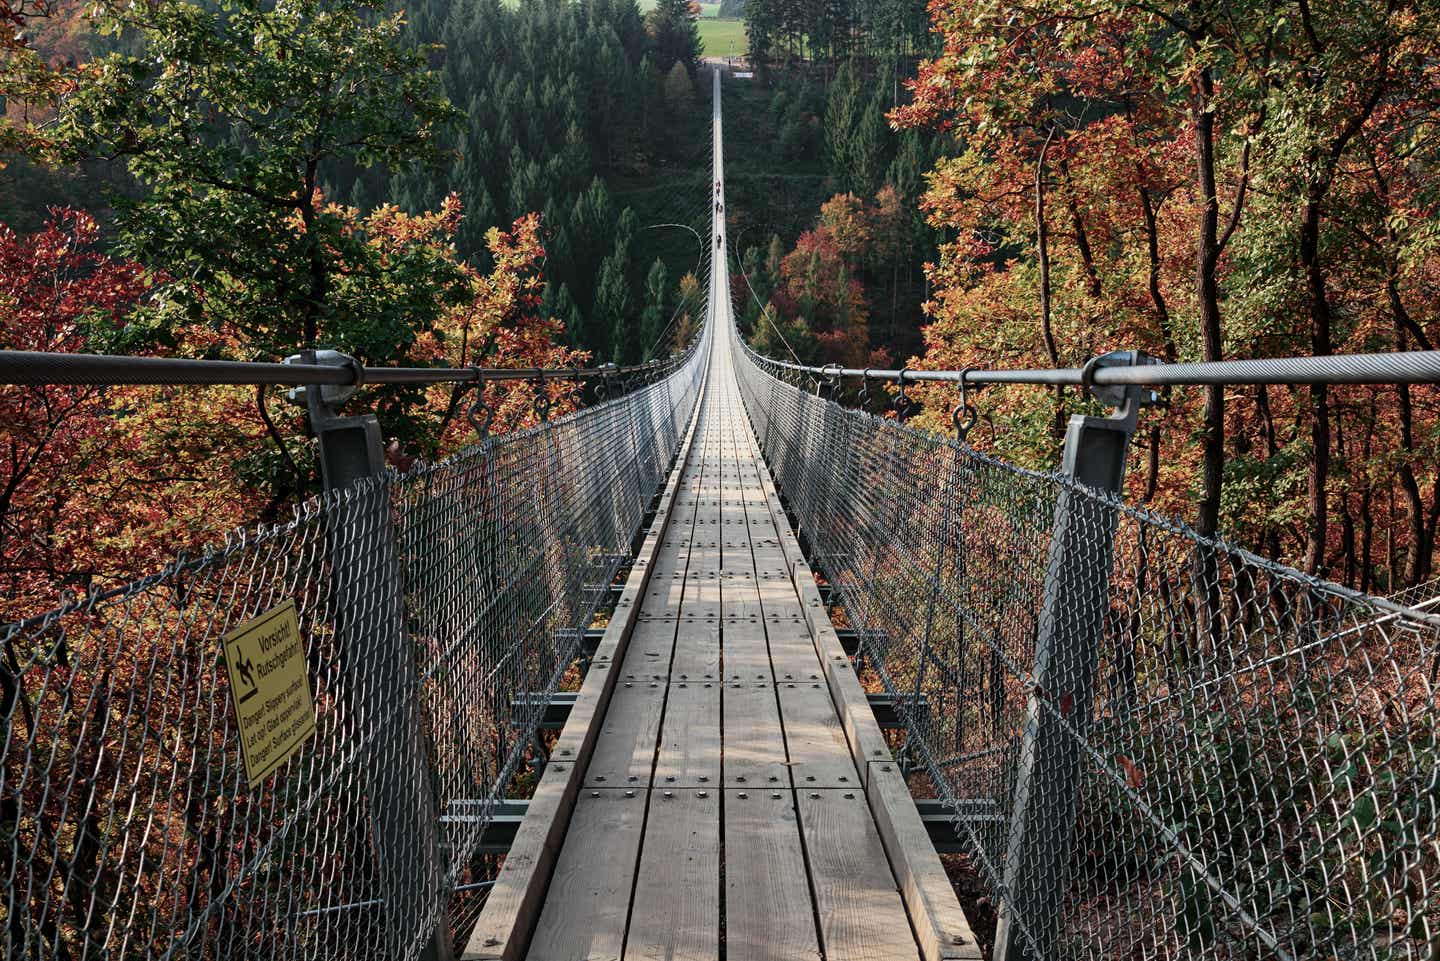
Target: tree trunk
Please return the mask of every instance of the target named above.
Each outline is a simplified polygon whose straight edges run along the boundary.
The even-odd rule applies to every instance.
[[[1341,559],[1343,563],[1343,583],[1351,587],[1355,586],[1356,576],[1356,540],[1354,520],[1350,507],[1350,493],[1348,484],[1339,492],[1339,502],[1341,514]],[[1337,420],[1335,433],[1336,451],[1342,465],[1352,465],[1353,449],[1347,453],[1343,428],[1344,420]]]
[[[1064,200],[1074,228],[1077,247],[1087,279],[1087,293],[1093,299],[1099,299],[1102,294],[1101,282],[1094,260],[1093,253],[1080,212],[1074,198],[1071,182],[1068,161],[1062,151],[1058,165],[1064,185]]]
[[[1148,290],[1155,312],[1161,340],[1162,356],[1167,363],[1175,363],[1179,357],[1171,326],[1167,303],[1160,285],[1161,267],[1157,221],[1158,214],[1147,187],[1138,188],[1145,223],[1148,263]]]
[[[1194,128],[1198,186],[1201,197],[1201,214],[1197,240],[1197,262],[1196,285],[1204,362],[1222,360],[1223,343],[1217,272],[1220,251],[1219,230],[1219,208],[1215,172],[1214,116],[1212,110],[1214,84],[1210,69],[1202,67],[1192,84],[1192,115]],[[1197,514],[1196,529],[1202,536],[1213,536],[1218,529],[1223,483],[1225,416],[1225,398],[1223,386],[1206,386],[1203,416],[1203,487]]]
[[[1053,127],[1041,149],[1037,162],[1035,180],[1035,207],[1038,267],[1040,274],[1040,306],[1042,333],[1051,367],[1059,367],[1058,349],[1052,326],[1052,291],[1048,239],[1049,231],[1046,209],[1046,158],[1054,132]],[[1064,388],[1058,385],[1055,389],[1052,429],[1057,444],[1063,440],[1065,433],[1064,398]]]
[[[1154,426],[1150,432],[1150,441],[1148,447],[1147,480],[1142,502],[1147,504],[1151,502],[1158,490],[1158,475],[1160,464],[1160,426]]]
[[[328,270],[321,241],[317,234],[317,212],[314,204],[318,163],[312,160],[308,163],[303,189],[303,196],[299,198],[298,209],[305,228],[309,255],[310,288],[302,311],[303,325],[303,348],[313,349],[317,346],[319,321],[323,307],[328,298],[329,286]]]
[[[1312,384],[1308,389],[1311,424],[1311,455],[1307,478],[1307,506],[1305,572],[1319,576],[1325,570],[1328,527],[1328,494],[1327,489],[1330,461],[1330,418],[1328,388],[1326,384]],[[1300,235],[1300,259],[1304,271],[1311,323],[1311,352],[1314,357],[1332,354],[1331,337],[1332,318],[1325,289],[1325,278],[1319,255],[1322,190],[1312,186],[1303,211]]]
[[[1415,586],[1425,577],[1425,561],[1429,554],[1423,504],[1419,487],[1412,463],[1415,454],[1412,398],[1409,385],[1399,384],[1397,388],[1401,448],[1404,454],[1397,468],[1397,474],[1404,501],[1407,537],[1403,574],[1405,586]],[[1409,349],[1409,336],[1408,312],[1399,296],[1398,289],[1392,274],[1387,283],[1392,313],[1396,323],[1396,342],[1399,352]]]

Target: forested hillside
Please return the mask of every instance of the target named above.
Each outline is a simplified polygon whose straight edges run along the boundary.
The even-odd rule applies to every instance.
[[[588,360],[632,362],[668,352],[694,332],[699,289],[692,236],[651,224],[704,222],[709,132],[694,89],[699,44],[688,5],[661,2],[643,16],[635,2],[432,3],[401,14],[376,3],[304,2],[282,8],[236,0],[207,4],[163,0],[136,16],[121,4],[6,6],[0,182],[0,329],[4,348],[277,360],[306,347],[337,347],[370,364],[560,366]],[[316,470],[299,411],[264,392],[218,389],[206,395],[150,389],[6,388],[0,398],[7,458],[0,470],[0,545],[7,601],[21,611],[65,582],[85,587],[154,567],[159,559],[258,518],[276,518],[316,486]],[[396,466],[443,454],[473,438],[459,389],[372,389]],[[530,384],[488,387],[498,431],[534,422]],[[549,386],[556,414],[570,409],[570,386]]]
[[[828,84],[821,71],[799,65],[772,70],[773,87],[737,88],[730,96],[743,107],[731,123],[731,137],[748,146],[732,163],[730,221],[742,270],[733,293],[743,324],[760,350],[776,357],[877,366],[919,351],[926,285],[922,264],[933,255],[938,234],[926,224],[918,209],[925,171],[945,145],[929,131],[892,131],[884,118],[901,94],[901,67],[894,61],[871,65],[857,58],[843,63]]]
[[[1432,4],[1396,3],[1146,5],[1116,0],[1030,4],[936,0],[925,28],[918,4],[747,0],[751,48],[771,85],[778,142],[794,144],[790,164],[812,164],[822,185],[810,229],[740,252],[769,320],[744,288],[755,344],[771,356],[853,364],[884,359],[928,368],[1073,366],[1111,349],[1143,349],[1168,361],[1431,348],[1440,336],[1435,278],[1440,270],[1440,195],[1436,191],[1440,23]],[[1401,387],[1247,387],[1166,391],[1164,411],[1148,413],[1131,485],[1132,496],[1260,551],[1369,590],[1418,583],[1433,574],[1440,514],[1440,405],[1432,390]],[[1066,417],[1087,407],[1077,391],[1004,390],[987,393],[975,441],[1035,467],[1054,467]],[[956,399],[931,389],[929,423],[942,428]]]
[[[1440,199],[1434,174],[1440,162],[1440,11],[1426,3],[1329,2],[1310,6],[1205,3],[1165,10],[1128,2],[1014,4],[947,1],[932,5],[946,55],[923,66],[913,102],[890,115],[897,126],[946,130],[964,149],[936,165],[923,208],[948,239],[934,269],[925,365],[1067,366],[1112,348],[1140,348],[1169,361],[1427,349],[1440,339]],[[1440,411],[1434,390],[1401,387],[1264,387],[1174,391],[1166,415],[1154,418],[1133,493],[1191,520],[1204,533],[1222,531],[1266,553],[1369,589],[1417,583],[1432,573],[1440,511]],[[987,408],[1006,425],[995,442],[1013,455],[1039,461],[1075,397],[1036,398],[995,391]]]
[[[432,45],[431,62],[464,117],[446,144],[456,161],[438,169],[416,169],[349,178],[351,201],[362,208],[382,199],[412,210],[428,209],[451,191],[466,199],[467,213],[458,237],[462,256],[483,255],[485,231],[531,211],[542,214],[548,257],[544,311],[564,321],[570,343],[602,357],[633,364],[666,346],[659,343],[685,271],[694,269],[693,258],[671,256],[661,269],[667,280],[651,295],[647,281],[655,267],[653,251],[691,248],[685,236],[641,237],[642,229],[664,221],[700,224],[703,200],[694,188],[707,178],[704,116],[696,110],[695,76],[699,43],[686,3],[660,3],[645,19],[634,0],[605,0],[584,4],[550,0],[513,5],[494,0],[426,0],[408,10],[412,38]],[[665,188],[666,197],[624,197],[624,185],[636,179]],[[632,330],[631,316],[650,308],[650,322]]]
[[[930,23],[925,0],[743,0],[751,56],[759,65],[797,60],[838,63],[849,57],[913,56],[931,48]]]

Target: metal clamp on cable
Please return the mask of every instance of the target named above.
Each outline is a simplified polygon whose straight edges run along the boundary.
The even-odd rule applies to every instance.
[[[478,435],[478,439],[482,442],[489,438],[496,411],[486,403],[485,395],[486,383],[477,368],[476,395],[467,412],[467,419]]]
[[[1140,406],[1150,406],[1158,402],[1158,392],[1149,388],[1139,389],[1132,385],[1096,385],[1095,380],[1096,373],[1103,368],[1160,365],[1163,361],[1142,351],[1115,351],[1093,357],[1084,364],[1080,372],[1081,387],[1097,400],[1109,407],[1121,409],[1130,399]]]
[[[317,389],[316,400],[333,410],[342,406],[352,398],[365,383],[364,368],[354,357],[335,350],[306,351],[288,356],[282,362],[286,365],[314,365],[349,368],[354,378],[350,384],[297,386],[289,389],[285,395],[290,403],[302,406],[307,406],[311,386]]]
[[[979,420],[978,409],[970,402],[968,376],[971,372],[972,368],[967,367],[962,369],[959,376],[960,396],[959,404],[952,411],[952,422],[957,440],[965,442],[969,432]],[[980,385],[976,385],[977,393]]]
[[[542,423],[548,421],[548,416],[552,405],[546,387],[546,374],[542,369],[539,373],[536,382],[536,395],[532,404],[532,410]]]
[[[839,364],[827,364],[821,374],[825,382],[826,399],[833,401],[837,398],[842,375],[844,368]]]
[[[871,369],[867,367],[863,369],[861,377],[861,384],[857,394],[857,401],[858,405],[862,410],[867,408],[870,395],[870,391]]]
[[[894,398],[892,404],[898,422],[903,423],[913,411],[914,405],[907,395],[905,379],[910,370],[907,366],[900,370],[897,375],[898,392]]]
[[[355,378],[349,385],[308,385],[291,389],[287,395],[290,401],[306,406],[311,431],[317,438],[322,477],[326,491],[335,491],[351,485],[361,478],[382,475],[386,468],[378,422],[373,414],[345,417],[338,416],[338,408],[354,396],[364,381],[363,370],[353,357],[333,350],[307,351],[285,358],[286,364],[350,367]]]
[[[1139,408],[1155,403],[1159,396],[1154,390],[1136,385],[1097,385],[1094,380],[1096,373],[1103,368],[1160,364],[1160,360],[1140,351],[1115,351],[1091,359],[1082,367],[1081,384],[1097,400],[1115,410],[1105,418],[1073,414],[1068,425],[1062,467],[1064,473],[1091,487],[1117,492],[1121,489],[1129,440],[1137,425]]]

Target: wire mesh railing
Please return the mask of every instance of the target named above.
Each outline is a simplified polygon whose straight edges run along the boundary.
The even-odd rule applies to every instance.
[[[800,376],[745,349],[737,364],[748,415],[812,558],[861,640],[861,658],[903,712],[916,786],[950,803],[978,874],[1000,910],[997,958],[1427,959],[1440,955],[1440,726],[1436,710],[1440,617],[1315,580],[1062,477],[1018,469],[947,438],[839,406],[801,388]]]
[[[494,437],[442,463],[366,480],[303,505],[287,524],[233,535],[222,546],[125,587],[0,629],[0,714],[5,732],[0,754],[0,941],[7,959],[396,959],[417,957],[439,930],[474,917],[470,902],[483,892],[485,864],[477,852],[481,833],[526,761],[544,697],[560,685],[664,478],[697,401],[704,370],[699,342],[672,374],[622,396],[522,433]],[[304,733],[302,721],[254,736],[237,728],[226,645],[238,629],[260,615],[294,612],[315,731],[279,768],[251,783],[246,769],[265,739]],[[287,653],[278,648],[273,659],[240,662],[246,677],[278,668]]]

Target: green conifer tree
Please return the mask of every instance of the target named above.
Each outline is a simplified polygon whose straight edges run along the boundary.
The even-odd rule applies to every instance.
[[[693,77],[698,66],[701,48],[698,25],[693,16],[689,0],[658,0],[649,17],[649,31],[654,44],[657,66],[666,75],[677,62],[683,64],[687,72]]]

